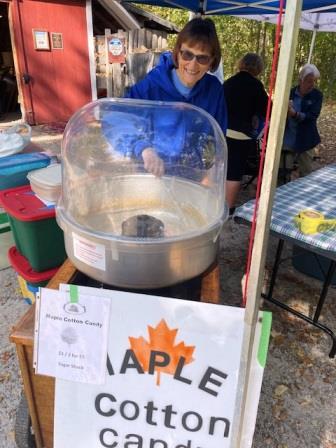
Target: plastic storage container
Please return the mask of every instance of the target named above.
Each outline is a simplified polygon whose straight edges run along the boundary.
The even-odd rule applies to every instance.
[[[12,188],[23,185],[29,184],[27,177],[28,172],[30,171],[48,166],[52,159],[47,155],[43,153],[25,153],[23,154],[18,154],[11,156],[0,158],[0,190]]]
[[[31,134],[31,128],[28,124],[22,123],[13,126],[7,129],[0,133],[0,157],[4,157],[15,154],[23,150],[26,145],[30,142]]]
[[[35,271],[39,272],[59,266],[66,258],[63,233],[57,224],[55,218],[55,210],[54,206],[47,206],[37,198],[28,185],[19,187],[12,189],[0,191],[0,202],[8,214],[16,246],[20,253],[27,258],[31,266]]]
[[[56,202],[60,196],[61,190],[61,164],[54,164],[44,168],[32,171],[28,173],[27,177],[30,182],[31,189],[37,196],[43,200],[52,202]]]
[[[27,303],[31,304],[35,302],[36,293],[38,292],[39,288],[45,286],[49,281],[57,272],[58,268],[56,268],[42,272],[37,272],[33,270],[29,263],[27,259],[20,254],[15,246],[9,249],[8,254],[8,258],[10,263],[12,267],[17,273],[18,281],[23,297]]]
[[[199,275],[213,263],[217,255],[219,233],[227,215],[225,203],[225,184],[227,157],[225,138],[217,122],[203,110],[184,103],[169,103],[127,99],[101,99],[85,106],[76,113],[67,124],[62,143],[62,194],[57,206],[57,220],[64,231],[67,254],[76,267],[92,278],[112,285],[129,288],[160,288],[184,281]]]
[[[330,263],[330,260],[326,257],[316,254],[308,250],[296,245],[293,245],[293,256],[292,261],[293,267],[302,273],[309,276],[319,280],[324,281],[327,274]],[[336,286],[336,272],[332,277],[331,284]]]

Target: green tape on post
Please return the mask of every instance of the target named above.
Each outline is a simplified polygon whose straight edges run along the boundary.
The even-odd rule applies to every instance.
[[[272,320],[272,316],[271,312],[265,311],[263,311],[262,318],[262,323],[261,334],[259,344],[257,357],[260,364],[263,368],[265,367],[267,356],[271,327]]]
[[[70,303],[78,303],[78,286],[76,285],[70,285]]]

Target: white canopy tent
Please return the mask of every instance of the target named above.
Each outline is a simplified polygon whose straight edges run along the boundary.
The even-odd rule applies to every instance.
[[[336,32],[336,13],[316,12],[302,12],[300,20],[300,29],[308,30],[313,32],[310,47],[308,61],[306,62],[310,63],[312,58],[316,37],[317,32]],[[240,15],[235,17],[237,17],[276,24],[278,19],[278,14],[260,14],[258,15]]]

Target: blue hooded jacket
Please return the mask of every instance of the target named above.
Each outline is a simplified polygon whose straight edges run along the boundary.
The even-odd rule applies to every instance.
[[[316,87],[302,98],[301,107],[301,112],[305,117],[297,122],[297,126],[295,142],[293,148],[295,152],[302,153],[313,148],[321,142],[321,139],[317,127],[317,121],[322,107],[323,95]],[[293,100],[298,87],[298,86],[292,88],[290,94],[290,99]],[[285,131],[286,134],[287,127]]]
[[[154,113],[150,117],[142,115],[130,114],[126,123],[117,130],[109,131],[109,123],[118,119],[115,110],[109,118],[108,113],[103,119],[103,128],[105,136],[118,151],[130,156],[140,157],[143,150],[147,147],[151,147],[155,149],[162,159],[172,162],[180,157],[182,152],[188,155],[188,163],[202,167],[202,147],[206,141],[207,135],[212,132],[203,120],[198,125],[196,114],[187,114],[176,109],[169,110],[165,108],[161,113]],[[223,87],[216,77],[206,73],[195,85],[187,98],[181,95],[173,84],[171,73],[174,66],[171,53],[166,52],[161,55],[159,64],[147,74],[143,80],[131,87],[126,97],[136,99],[172,102],[182,102],[194,105],[204,110],[214,117],[225,135],[227,126],[227,113]]]
[[[170,52],[166,52],[161,55],[158,65],[152,70],[148,74],[144,79],[132,87],[127,96],[131,98],[166,101],[185,102],[201,108],[207,112],[216,119],[222,130],[225,136],[227,125],[227,116],[226,105],[224,97],[224,91],[221,84],[216,77],[207,74],[200,80],[195,85],[192,89],[188,98],[186,98],[179,93],[173,83],[171,73],[174,67],[172,56]]]

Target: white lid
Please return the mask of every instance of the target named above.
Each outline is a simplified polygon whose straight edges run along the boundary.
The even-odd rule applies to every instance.
[[[30,182],[34,182],[48,186],[52,186],[52,187],[61,185],[62,180],[61,171],[61,164],[53,164],[41,169],[31,171],[27,174],[27,178],[28,178]]]

